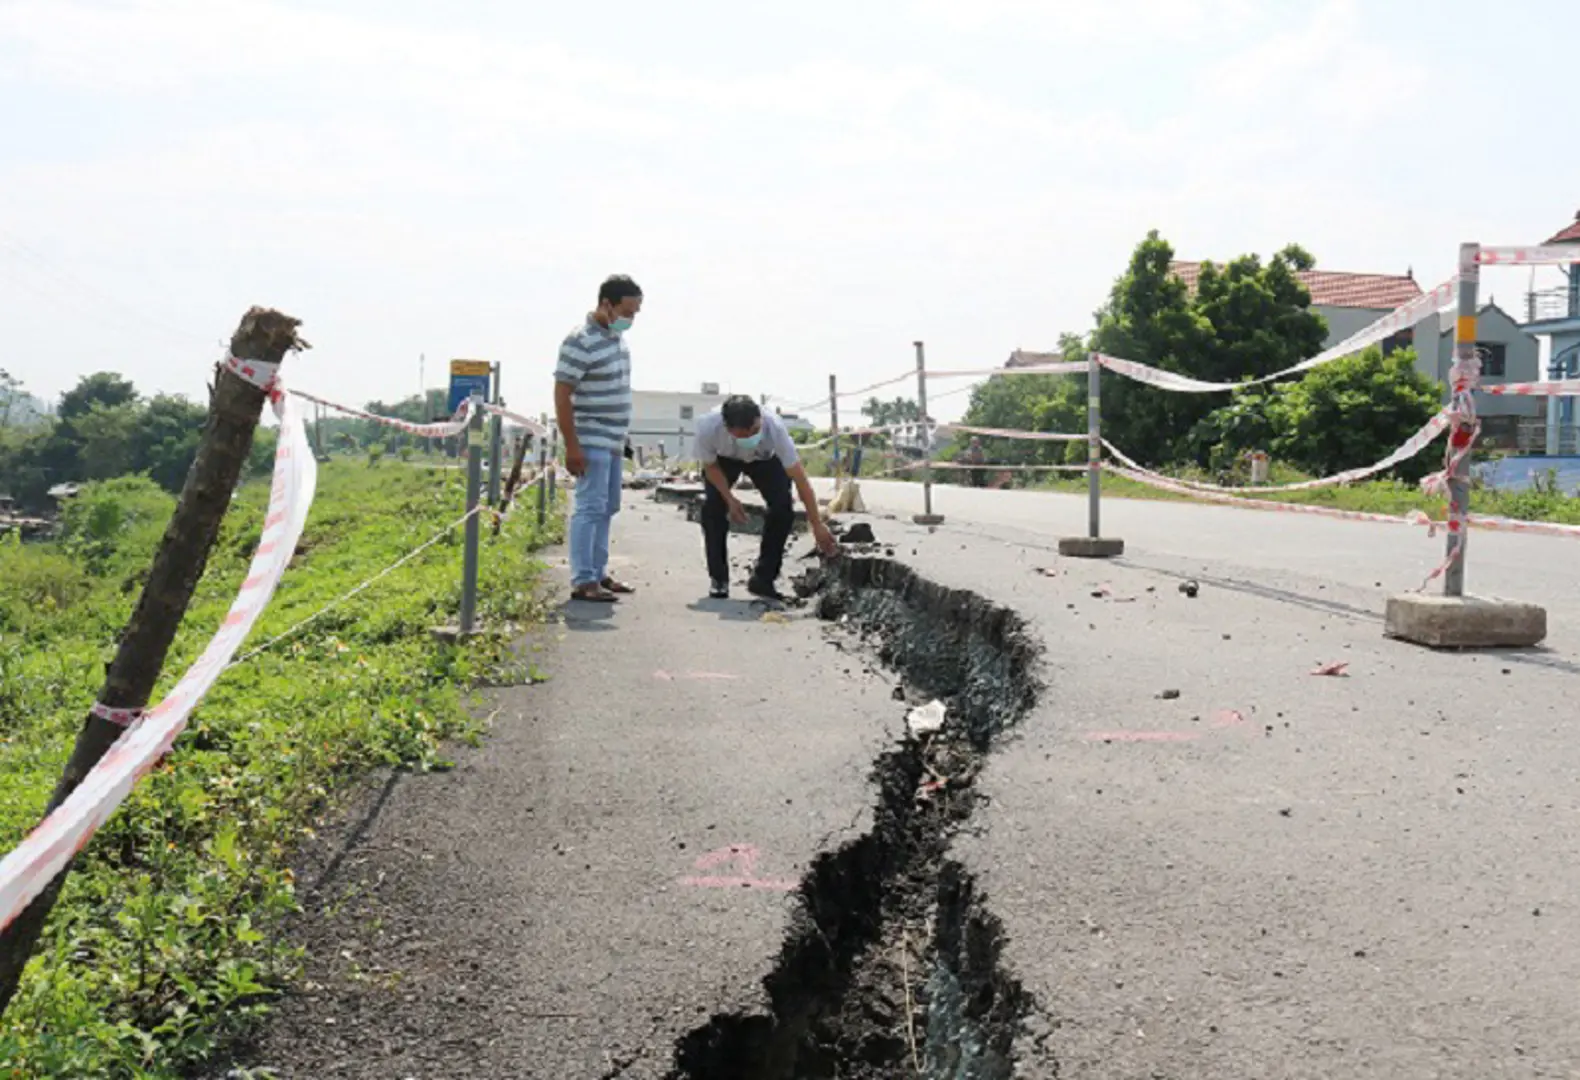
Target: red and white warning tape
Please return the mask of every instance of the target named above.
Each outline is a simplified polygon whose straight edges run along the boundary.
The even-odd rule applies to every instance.
[[[1348,470],[1326,477],[1283,485],[1229,487],[1178,478],[1165,478],[1177,485],[1197,491],[1231,494],[1268,494],[1325,488],[1348,484],[1394,467],[1420,453],[1451,425],[1451,413],[1445,409],[1432,418],[1427,424],[1391,454],[1371,466]],[[1104,445],[1112,456],[1127,468],[1140,471],[1149,471],[1131,459],[1105,439]]]
[[[1005,376],[1034,375],[1061,375],[1085,373],[1089,370],[1089,363],[1082,361],[1059,361],[1026,366],[971,370],[927,371],[928,380],[936,379],[964,377],[987,378]],[[1029,354],[1016,353],[1017,356]],[[1057,354],[1038,354],[1052,356]]]
[[[484,405],[485,412],[496,415],[524,427],[536,437],[540,437],[546,434],[548,429],[538,421],[511,411],[501,406],[489,403]]]
[[[971,426],[959,424],[939,425],[939,433],[963,433],[987,437],[1034,441],[1065,442],[1083,442],[1089,439],[1089,434],[1072,434],[1050,433]]]
[[[1530,521],[1491,516],[1471,514],[1468,519],[1468,523],[1479,529],[1545,535],[1573,539],[1580,539],[1580,525]]]
[[[901,467],[901,471],[913,471],[928,468],[941,471],[973,471],[978,470],[995,473],[1002,472],[1088,472],[1089,466],[1085,464],[997,464],[987,463],[979,464],[956,462],[933,462],[930,467],[924,462],[913,462]]]
[[[1102,366],[1132,379],[1170,391],[1189,393],[1225,392],[1270,382],[1318,367],[1358,352],[1414,325],[1456,303],[1458,275],[1450,280],[1382,317],[1355,334],[1317,355],[1290,367],[1259,378],[1232,383],[1204,381],[1134,361],[1098,353]]]
[[[361,409],[337,403],[301,390],[291,389],[290,394],[340,412],[387,426],[424,438],[447,438],[455,436],[465,431],[470,420],[471,399],[464,400],[452,420],[423,424],[371,413]]]
[[[1320,516],[1340,519],[1401,525],[1410,524],[1432,526],[1433,522],[1423,513],[1417,510],[1403,516],[1343,510],[1328,507],[1245,498],[1211,491],[1201,491],[1185,486],[1174,480],[1144,469],[1135,469],[1109,463],[1104,467],[1115,474],[1149,486],[1194,498],[1250,509]]]
[[[271,399],[277,398],[279,391],[278,374],[281,364],[274,362],[241,359],[228,354],[223,363],[226,368],[241,378],[269,394]]]
[[[1494,396],[1580,396],[1580,379],[1570,379],[1535,383],[1509,383],[1477,386],[1480,392]]]
[[[267,604],[295,551],[316,487],[316,464],[307,440],[301,407],[291,395],[276,395],[275,405],[282,426],[264,529],[248,573],[227,616],[199,658],[159,704],[134,721],[84,779],[80,786],[0,863],[0,929],[9,924],[77,854],[140,780],[171,748],[198,703],[230,661]]]
[[[1580,262],[1580,247],[1550,246],[1492,246],[1480,248],[1477,260],[1481,265],[1566,265]]]

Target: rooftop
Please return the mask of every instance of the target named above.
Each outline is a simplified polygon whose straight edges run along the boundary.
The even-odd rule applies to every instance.
[[[1574,222],[1546,241],[1545,244],[1580,243],[1580,212],[1577,212]]]
[[[1314,305],[1377,310],[1392,310],[1422,295],[1422,290],[1411,275],[1393,275],[1313,270],[1296,272],[1296,276],[1306,286]],[[1201,262],[1173,261],[1169,269],[1194,292],[1200,275]]]

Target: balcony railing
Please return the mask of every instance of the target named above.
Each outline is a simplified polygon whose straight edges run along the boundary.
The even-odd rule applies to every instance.
[[[1580,309],[1577,309],[1576,297],[1568,286],[1536,291],[1527,293],[1526,321],[1531,322],[1580,316]]]

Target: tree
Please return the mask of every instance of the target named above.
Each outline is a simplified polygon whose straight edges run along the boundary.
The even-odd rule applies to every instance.
[[[1006,375],[989,379],[975,387],[963,421],[970,426],[1072,434],[1083,432],[1086,426],[1086,376]],[[984,444],[989,460],[999,464],[1057,464],[1069,459],[1069,447],[1074,447],[1083,461],[1087,452],[1084,444],[989,438]],[[1058,339],[1061,361],[1085,361],[1088,351],[1079,335],[1065,333]]]
[[[141,471],[136,444],[137,430],[143,414],[143,407],[133,400],[111,406],[95,403],[86,411],[61,424],[61,429],[74,438],[74,455],[77,465],[72,480],[104,480]]]
[[[1385,356],[1374,347],[1315,369],[1298,382],[1277,387],[1268,408],[1275,434],[1270,448],[1276,456],[1320,477],[1382,460],[1428,421],[1442,408],[1442,388],[1417,369],[1414,349],[1398,349]],[[1434,467],[1432,455],[1427,452],[1398,467],[1405,478],[1418,479]]]
[[[107,372],[100,372],[82,378],[74,388],[62,395],[58,411],[58,419],[63,422],[70,422],[86,414],[96,405],[112,408],[136,400],[138,396],[133,384],[118,374]]]
[[[206,409],[181,396],[160,394],[151,399],[141,411],[133,440],[134,471],[146,474],[163,489],[172,493],[179,493],[196,454],[207,413]]]
[[[4,369],[0,367],[0,431],[11,426],[14,412],[20,412],[19,407],[26,397],[21,382]]]
[[[861,412],[873,426],[884,426],[919,422],[921,416],[919,405],[913,398],[898,397],[886,402],[874,397],[861,406]]]
[[[1315,264],[1310,254],[1296,245],[1284,248],[1265,267],[1256,255],[1241,256],[1223,267],[1203,263],[1194,294],[1170,269],[1173,248],[1154,231],[1136,248],[1126,272],[1115,282],[1092,337],[1093,349],[1208,381],[1232,382],[1273,373],[1319,352],[1327,333],[1323,320],[1310,310],[1310,296],[1295,274]],[[1213,395],[1172,393],[1104,372],[1103,381],[1104,434],[1134,458],[1154,463],[1198,457],[1191,430],[1224,402]]]

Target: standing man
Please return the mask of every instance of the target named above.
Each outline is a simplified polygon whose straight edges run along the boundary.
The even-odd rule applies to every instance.
[[[642,305],[642,291],[630,277],[619,275],[608,278],[599,289],[597,307],[563,341],[555,374],[555,417],[564,442],[567,470],[578,478],[568,538],[573,599],[609,603],[635,590],[607,573],[611,522],[620,507],[624,469],[623,457],[632,409],[629,349],[624,339]]]
[[[708,413],[697,422],[694,454],[703,467],[707,483],[701,519],[710,584],[710,596],[716,599],[728,598],[729,578],[727,543],[730,522],[745,523],[748,515],[732,488],[743,472],[765,500],[766,512],[757,565],[747,584],[748,592],[757,597],[777,601],[784,599],[775,586],[794,521],[791,493],[792,482],[800,498],[818,548],[827,556],[838,552],[837,544],[820,515],[816,498],[788,431],[777,416],[763,413],[756,400],[739,395],[729,397],[718,412]]]

